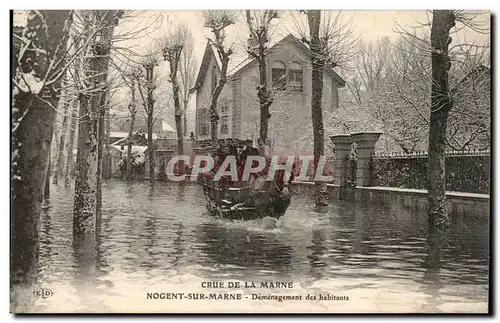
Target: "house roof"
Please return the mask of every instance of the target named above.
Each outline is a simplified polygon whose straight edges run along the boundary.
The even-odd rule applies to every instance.
[[[142,154],[149,148],[146,146],[132,145],[131,148],[132,152],[139,152],[137,153]],[[114,148],[119,151],[123,153],[124,152],[128,150],[124,149],[126,150],[121,150],[122,145],[118,145],[112,144],[111,147]]]
[[[115,138],[123,138],[128,136],[128,132],[111,131],[110,132],[110,137]]]
[[[175,129],[171,126],[164,120],[162,120],[162,131],[167,132],[175,132]],[[153,137],[154,139],[154,136]]]
[[[227,77],[230,78],[237,75],[247,68],[257,64],[257,59],[253,57],[249,57],[245,50],[235,50],[232,54],[229,61]],[[221,62],[216,49],[208,40],[207,43],[200,67],[195,85],[190,91],[195,91],[201,87],[206,73],[208,69],[208,65],[212,56],[214,57],[218,68],[221,69]],[[295,45],[300,50],[310,57],[312,56],[311,50],[301,41],[296,37],[290,34],[274,44],[270,44],[269,52],[276,50],[279,45],[289,42]],[[339,86],[340,87],[345,86],[345,80],[341,77],[331,68],[327,68],[326,71],[331,74]]]
[[[116,145],[121,143],[122,142],[127,138],[128,138],[128,132],[124,132],[112,131],[110,133],[110,138],[121,138],[116,141],[112,143],[112,144]],[[154,133],[152,135],[152,139],[155,140],[159,137]],[[144,134],[147,140],[148,137],[148,135],[147,133]]]

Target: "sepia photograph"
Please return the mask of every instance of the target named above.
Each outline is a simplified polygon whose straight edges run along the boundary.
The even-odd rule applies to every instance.
[[[434,9],[424,10],[224,9],[201,10],[117,9],[10,9],[10,268],[10,314],[227,314],[231,313],[304,314],[491,314],[491,181],[492,109],[491,12],[486,10]]]

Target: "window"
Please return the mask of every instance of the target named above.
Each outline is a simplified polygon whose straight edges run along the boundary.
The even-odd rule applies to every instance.
[[[221,134],[227,134],[229,133],[229,129],[228,120],[229,119],[228,114],[228,107],[226,106],[221,106],[220,113],[220,119],[221,121],[220,126],[220,130]]]
[[[209,111],[206,109],[201,109],[199,110],[198,127],[198,131],[201,136],[208,135],[209,133],[209,124],[210,126]]]
[[[301,65],[296,62],[293,62],[290,66],[288,74],[288,78],[289,86],[292,91],[297,91],[301,92],[303,89],[303,74]]]
[[[280,61],[277,61],[272,64],[272,81],[273,89],[277,91],[285,91],[286,89],[286,68],[284,63]]]
[[[212,67],[211,78],[211,92],[213,93],[217,85],[217,69],[215,65]]]

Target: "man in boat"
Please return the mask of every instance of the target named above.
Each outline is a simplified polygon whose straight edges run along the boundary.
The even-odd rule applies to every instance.
[[[232,138],[229,138],[226,140],[226,144],[229,150],[229,154],[234,156],[237,157],[237,149],[234,143]]]
[[[260,212],[267,216],[276,217],[282,216],[288,207],[291,201],[290,186],[294,179],[295,163],[294,164],[289,178],[285,180],[285,170],[276,170],[273,181],[268,181],[267,176],[270,165],[269,166],[270,159],[263,171],[258,174],[258,178],[251,184],[252,188],[249,194],[244,201],[233,206],[231,210],[236,210],[240,208],[251,207],[257,208]],[[287,163],[281,160],[280,165],[284,165]]]
[[[225,146],[225,140],[223,139],[218,139],[217,146],[217,154],[222,154],[222,152]]]
[[[241,149],[242,151],[243,146],[242,142],[237,138],[235,138],[234,141],[234,145],[236,149],[238,158],[239,158],[239,157],[241,153]]]
[[[254,147],[253,148],[253,144],[252,140],[248,139],[244,141],[244,146],[241,153],[243,158],[246,159],[247,156],[255,156],[259,155],[259,154],[258,150]]]

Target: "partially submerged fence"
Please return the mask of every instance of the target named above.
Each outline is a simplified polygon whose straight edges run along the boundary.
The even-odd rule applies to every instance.
[[[416,189],[426,189],[428,180],[427,175],[427,170],[428,154],[425,152],[418,152],[411,154],[372,155],[370,162],[370,186],[377,186],[394,187]],[[451,191],[488,194],[490,186],[490,150],[469,150],[467,151],[448,151],[445,155],[446,190]]]

